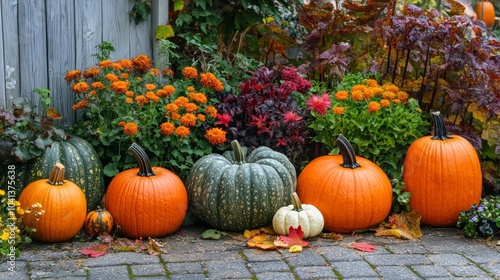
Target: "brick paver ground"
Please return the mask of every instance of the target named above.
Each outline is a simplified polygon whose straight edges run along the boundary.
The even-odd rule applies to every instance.
[[[319,238],[310,239],[310,246],[300,253],[291,253],[286,250],[276,251],[264,251],[247,247],[243,235],[238,233],[233,233],[218,240],[201,240],[201,233],[208,227],[200,226],[181,227],[178,232],[157,240],[163,243],[167,252],[158,256],[152,256],[145,253],[125,252],[112,252],[98,258],[89,258],[81,254],[79,250],[97,243],[80,241],[78,237],[69,242],[54,244],[45,244],[33,243],[31,247],[24,250],[20,258],[15,261],[15,272],[8,271],[9,264],[5,262],[0,266],[0,279],[86,279],[90,280],[149,279],[270,279],[274,280],[317,279],[500,279],[500,249],[498,236],[488,241],[483,239],[473,240],[463,237],[461,231],[454,229],[423,228],[424,237],[416,241],[411,241],[385,237],[377,237],[371,232],[359,233],[354,236],[357,242],[368,242],[377,246],[377,251],[370,253],[358,251],[350,247],[352,240],[351,235],[345,235],[342,241]]]

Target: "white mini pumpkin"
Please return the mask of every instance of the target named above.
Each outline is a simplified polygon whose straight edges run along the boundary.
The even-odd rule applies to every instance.
[[[292,195],[292,205],[284,206],[277,210],[273,218],[273,228],[276,233],[280,235],[288,235],[290,227],[296,228],[300,225],[302,230],[304,233],[303,239],[317,236],[322,232],[324,225],[324,219],[322,214],[315,206],[308,204],[301,204],[300,200],[295,191]]]

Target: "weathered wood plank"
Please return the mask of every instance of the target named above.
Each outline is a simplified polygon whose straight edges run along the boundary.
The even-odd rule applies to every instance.
[[[111,59],[116,60],[130,57],[130,23],[128,14],[129,10],[128,2],[132,2],[135,0],[119,1],[120,5],[116,0],[102,0],[103,26],[102,25],[103,32],[103,40],[106,41],[112,42],[116,50],[115,52],[111,54]]]
[[[3,39],[2,48],[3,46],[3,65],[2,69],[5,74],[9,73],[9,76],[6,80],[5,86],[6,88],[4,93],[6,98],[5,102],[9,103],[8,100],[21,96],[20,91],[20,59],[18,42],[19,44],[18,23],[18,0],[2,0],[1,4],[2,8],[0,14],[2,19]]]
[[[133,21],[129,22],[130,28],[130,59],[140,54],[144,54],[152,57],[152,46],[151,23],[151,15],[147,21],[142,22],[137,25]],[[131,10],[136,2],[137,1],[129,2],[129,10]]]
[[[59,0],[51,0],[46,2],[47,14],[47,27],[48,49],[47,49],[49,73],[49,87],[52,93],[53,103],[54,107],[62,114],[63,118],[59,125],[74,123],[74,113],[71,106],[74,104],[74,94],[69,90],[68,83],[64,80],[64,76],[67,71],[75,69],[76,56],[75,53],[75,24],[74,19],[75,9],[73,1]]]
[[[48,88],[47,42],[46,16],[45,1],[19,1],[18,5],[19,17],[19,34],[20,78],[20,94],[36,105],[39,105],[39,96],[33,93],[34,88]]]
[[[0,27],[0,106],[4,108],[6,107],[6,102],[7,92],[5,88],[5,82],[7,78],[4,70],[5,70],[4,56],[3,45],[3,31]],[[2,3],[0,3],[0,15],[2,14]],[[4,18],[0,17],[0,24],[2,24],[3,20],[3,19]]]
[[[96,48],[103,40],[102,0],[77,0],[75,3],[75,15],[75,24],[76,56],[76,69],[80,69],[83,70],[95,65],[98,61],[96,57],[92,56],[93,54],[98,53],[98,49]]]
[[[153,46],[155,46],[155,38],[154,34],[157,26],[164,24],[168,24],[168,7],[169,0],[152,0],[151,13],[151,30]],[[161,64],[159,60],[156,47],[153,47],[153,60],[156,65]]]

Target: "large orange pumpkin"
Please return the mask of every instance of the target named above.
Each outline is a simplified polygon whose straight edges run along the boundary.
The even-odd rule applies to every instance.
[[[319,157],[307,164],[300,174],[297,183],[297,192],[302,202],[313,205],[320,210],[324,218],[324,228],[330,232],[345,233],[372,227],[382,222],[389,214],[392,204],[392,186],[387,176],[381,168],[369,160],[355,155],[353,147],[344,136],[340,135],[336,141],[336,143],[340,149],[340,155],[328,155]]]
[[[182,181],[176,174],[162,167],[151,167],[150,161],[144,150],[134,142],[129,149],[136,159],[138,163],[139,167],[123,171],[113,178],[108,187],[105,197],[105,207],[112,215],[115,223],[119,228],[121,234],[130,238],[143,238],[164,236],[177,230],[182,223],[187,210],[188,200],[186,190]]]
[[[495,11],[494,7],[492,3],[488,1],[480,1],[476,6],[476,12],[478,19],[483,20],[487,25],[491,27],[494,25],[495,21]]]
[[[87,204],[85,196],[81,188],[69,180],[64,180],[65,167],[60,163],[56,163],[51,172],[48,179],[41,179],[29,184],[20,194],[19,201],[22,206],[30,206],[36,203],[40,203],[45,213],[38,217],[39,221],[35,221],[33,216],[27,216],[23,218],[23,223],[29,227],[36,228],[31,237],[35,240],[43,242],[61,242],[69,240],[77,234],[83,226],[87,211]]]
[[[432,113],[434,121],[434,135],[421,137],[411,144],[405,156],[403,178],[407,191],[411,192],[410,206],[421,215],[421,223],[431,226],[440,227],[448,227],[456,225],[460,211],[470,209],[471,205],[479,203],[482,190],[482,177],[480,163],[477,153],[468,140],[457,135],[452,137],[447,135],[444,120],[439,112]]]

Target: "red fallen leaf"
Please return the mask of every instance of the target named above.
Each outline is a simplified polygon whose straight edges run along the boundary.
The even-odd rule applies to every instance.
[[[82,249],[80,252],[81,253],[90,257],[96,258],[104,255],[107,253],[110,246],[109,242],[108,244],[98,244],[98,245]]]
[[[290,227],[288,236],[279,236],[279,239],[290,246],[299,245],[303,247],[308,246],[308,242],[303,240],[304,233],[302,230],[300,224],[296,229],[291,226]]]
[[[373,244],[362,242],[363,243],[358,243],[354,242],[353,244],[353,248],[360,251],[368,252],[372,252],[376,250],[376,248]]]

